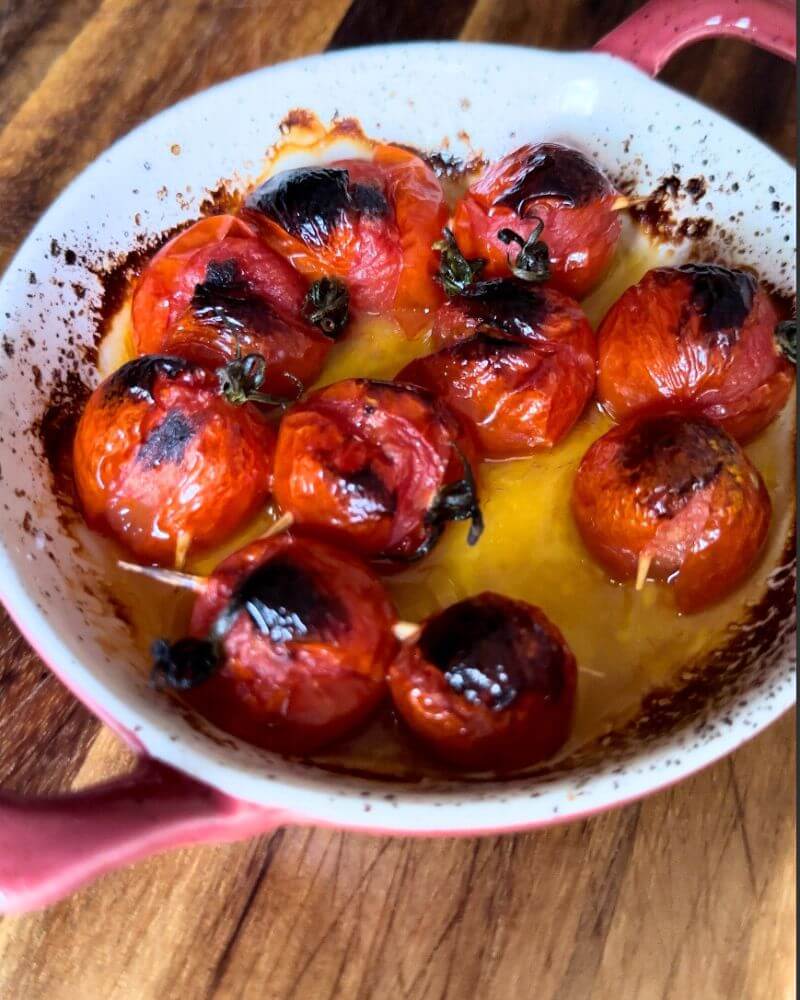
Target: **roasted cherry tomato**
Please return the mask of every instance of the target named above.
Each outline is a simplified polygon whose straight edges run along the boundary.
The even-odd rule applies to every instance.
[[[388,674],[390,689],[397,710],[415,734],[438,755],[453,764],[476,770],[507,770],[528,766],[552,756],[566,741],[571,727],[577,679],[577,664],[562,635],[541,610],[525,602],[487,592],[454,605],[424,621],[418,639],[404,643]]]
[[[428,393],[410,386],[354,378],[328,386],[294,407],[281,422],[275,459],[274,496],[281,508],[294,516],[295,521],[373,558],[402,561],[423,556],[437,540],[447,520],[471,518],[470,544],[478,540],[482,526],[470,463],[462,450],[459,427],[454,418]]]
[[[190,624],[190,637],[171,644],[161,641],[154,644],[153,684],[186,692],[187,700],[218,727],[251,743],[280,752],[307,754],[345,735],[365,720],[385,693],[385,672],[397,648],[390,628],[396,619],[392,605],[380,581],[357,559],[326,544],[283,535],[251,543],[219,564],[195,603]]]
[[[793,368],[779,347],[774,333],[780,317],[769,296],[748,273],[708,264],[690,264],[679,267],[651,269],[639,283],[626,291],[609,311],[598,330],[598,396],[614,419],[622,419],[637,412],[659,409],[689,408],[722,424],[725,429],[740,441],[747,441],[765,427],[786,403],[794,378]]]
[[[524,286],[510,279],[476,283],[469,294],[457,297],[439,309],[434,320],[433,339],[450,345],[430,356],[412,361],[399,375],[398,380],[428,388],[471,427],[484,455],[493,459],[521,457],[556,444],[571,429],[592,394],[595,381],[595,337],[587,319],[575,301],[550,288]]]
[[[209,546],[222,541],[265,502],[269,489],[275,434],[252,403],[246,401],[250,394],[247,378],[254,373],[245,361],[219,374],[179,358],[150,355],[131,360],[101,384],[90,397],[79,423],[74,443],[74,464],[76,487],[88,524],[107,530],[141,559],[179,564],[189,548]]]
[[[453,225],[456,239],[466,257],[486,258],[485,276],[498,276],[521,269],[523,278],[538,259],[537,242],[539,235],[548,250],[550,278],[554,286],[578,299],[586,295],[600,280],[610,263],[621,231],[619,213],[612,208],[617,194],[609,179],[581,152],[555,143],[524,146],[493,163],[469,189],[456,208]]]
[[[354,308],[371,312],[426,308],[441,302],[441,291],[433,280],[437,264],[432,248],[448,216],[443,193],[434,172],[417,156],[393,145],[376,146],[372,160],[345,159],[326,166],[304,167],[278,172],[250,195],[246,202],[247,218],[260,225],[264,238],[310,279],[333,275],[347,282]]]
[[[297,380],[306,386],[317,378],[333,340],[305,319],[308,289],[306,281],[289,263],[259,239],[254,228],[232,215],[205,218],[177,235],[160,250],[145,268],[134,294],[132,312],[135,343],[140,353],[165,353],[184,356],[196,363],[218,365],[239,355],[258,352],[267,363],[265,385],[271,392],[291,394]]]
[[[636,578],[640,587],[647,575],[673,583],[679,610],[694,613],[718,601],[736,588],[752,569],[766,539],[771,513],[770,498],[759,474],[736,443],[718,425],[701,418],[665,415],[631,420],[609,431],[589,448],[580,465],[574,483],[572,503],[577,524],[589,552],[621,581]]]

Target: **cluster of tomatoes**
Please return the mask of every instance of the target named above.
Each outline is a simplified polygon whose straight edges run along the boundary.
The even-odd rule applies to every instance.
[[[792,371],[772,339],[778,317],[768,295],[743,273],[708,267],[654,270],[612,308],[596,338],[577,302],[605,273],[621,231],[613,186],[588,158],[564,146],[525,146],[488,167],[450,214],[439,181],[424,161],[406,149],[378,144],[372,158],[278,172],[249,196],[239,214],[214,216],[193,224],[160,249],[139,276],[131,307],[136,356],[93,392],[73,444],[76,487],[88,523],[113,535],[143,562],[181,566],[188,553],[222,542],[270,500],[292,521],[290,531],[254,542],[227,558],[204,583],[185,639],[154,644],[155,683],[178,690],[213,722],[237,736],[271,749],[305,755],[349,733],[369,716],[388,688],[399,713],[421,741],[455,765],[504,770],[540,761],[560,749],[570,732],[578,668],[562,636],[538,608],[488,592],[461,602],[403,633],[379,575],[427,555],[450,520],[472,520],[466,541],[475,545],[483,528],[473,467],[479,459],[509,459],[554,446],[569,432],[595,391],[620,425],[591,447],[576,476],[573,512],[589,549],[619,579],[642,573],[675,580],[679,604],[687,611],[719,597],[748,571],[765,537],[770,511],[765,486],[734,441],[764,427],[788,398]],[[432,314],[435,353],[409,364],[391,383],[351,378],[304,396],[353,313]]]

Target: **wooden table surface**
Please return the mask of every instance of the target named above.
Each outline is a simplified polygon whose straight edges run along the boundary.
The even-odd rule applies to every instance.
[[[728,998],[781,1000],[794,995],[794,715],[784,718],[736,754],[673,789],[608,815],[540,833],[473,840],[410,841],[293,828],[244,844],[184,850],[112,874],[47,913],[0,920],[0,999],[7,1000],[160,1000],[206,998],[373,998],[538,1000]],[[561,48],[585,48],[639,5],[635,0],[125,0],[0,0],[0,266],[4,266],[30,227],[70,179],[117,137],[176,100],[242,71],[329,48],[400,39],[457,37]],[[35,794],[87,784],[127,768],[129,754],[45,669],[0,610],[0,786]],[[740,42],[698,44],[671,63],[665,79],[755,131],[786,156],[793,157],[796,139],[793,67]]]

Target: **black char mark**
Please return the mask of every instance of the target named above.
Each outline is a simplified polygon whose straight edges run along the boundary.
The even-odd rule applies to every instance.
[[[268,180],[247,198],[246,207],[264,214],[292,235],[313,246],[324,246],[348,211],[361,214],[381,216],[388,212],[388,205],[381,191],[371,185],[361,184],[350,184],[347,170],[339,168],[307,167],[283,171]]]
[[[704,331],[711,336],[722,346],[729,346],[738,339],[739,329],[751,311],[756,288],[756,281],[751,275],[745,272],[711,264],[687,264],[677,269],[692,278],[692,306],[702,319]]]
[[[237,261],[231,260],[211,262],[207,265],[205,281],[195,286],[191,304],[193,314],[199,323],[234,335],[244,333],[264,335],[279,331],[285,326],[267,301],[255,294],[243,276]]]
[[[189,362],[181,358],[164,355],[147,355],[129,361],[115,372],[107,381],[104,392],[104,403],[116,401],[126,396],[131,396],[139,400],[153,401],[152,391],[156,379],[160,374],[172,381],[193,367]]]
[[[369,466],[365,466],[360,469],[345,475],[337,472],[337,476],[341,474],[344,482],[344,490],[348,496],[350,509],[357,517],[382,516],[390,516],[395,513],[397,504],[394,492],[390,491],[379,475]]]
[[[636,492],[637,500],[657,518],[672,518],[680,512],[693,495],[712,483],[723,470],[726,462],[736,457],[736,447],[724,432],[709,422],[685,419],[677,415],[644,420],[636,425],[623,444],[620,457],[622,466]]]
[[[564,651],[560,644],[536,621],[523,604],[498,595],[488,593],[455,604],[429,620],[424,627],[419,640],[420,651],[426,660],[442,672],[452,690],[474,705],[481,704],[495,711],[505,710],[526,690],[558,701],[564,686]]]
[[[286,556],[273,559],[257,567],[239,583],[226,607],[217,619],[212,630],[211,641],[219,644],[242,611],[246,612],[258,631],[275,643],[284,643],[292,641],[317,641],[329,639],[347,625],[347,615],[340,603],[320,587],[312,574]]]
[[[150,469],[157,468],[164,464],[178,464],[182,461],[187,445],[196,432],[196,426],[180,410],[171,410],[163,421],[153,428],[140,447],[136,461],[145,468]]]
[[[520,216],[525,216],[528,202],[543,198],[554,198],[571,207],[583,207],[595,199],[610,194],[611,184],[586,156],[578,151],[556,144],[543,144],[536,147],[528,158],[521,175],[512,188],[495,200],[494,205],[511,208]]]
[[[499,279],[492,281],[478,282],[468,294],[459,296],[451,301],[463,310],[478,333],[502,339],[529,341],[543,340],[540,328],[547,316],[548,306],[544,296],[535,289],[524,287],[519,283],[510,279]]]

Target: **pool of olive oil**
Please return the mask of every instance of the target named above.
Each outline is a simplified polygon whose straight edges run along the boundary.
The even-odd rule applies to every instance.
[[[483,590],[494,590],[539,605],[558,626],[576,655],[580,670],[574,730],[567,751],[631,718],[646,692],[674,681],[682,666],[724,642],[729,628],[742,618],[748,604],[762,597],[768,576],[781,557],[794,511],[794,402],[746,451],[765,479],[773,504],[773,522],[761,561],[748,580],[723,602],[699,614],[687,616],[677,613],[669,586],[649,582],[641,592],[610,580],[583,548],[570,512],[570,493],[575,470],[589,445],[613,425],[593,402],[561,445],[526,459],[481,464],[477,473],[485,524],[484,534],[473,548],[466,544],[467,525],[451,524],[430,557],[385,581],[402,619],[418,621],[438,609]],[[429,323],[410,339],[393,319],[370,317],[358,320],[345,339],[333,348],[317,386],[353,376],[391,378],[412,358],[431,352]],[[114,564],[117,551],[103,541],[108,550],[110,586],[126,608],[147,669],[146,651],[154,636],[178,636],[186,624],[192,596],[121,571]],[[387,711],[362,733],[317,758],[322,763],[401,778],[436,772],[435,765],[420,755]],[[595,326],[618,296],[653,266],[682,262],[679,250],[652,242],[626,222],[621,248],[603,284],[582,304]],[[99,350],[100,375],[105,376],[132,356],[128,304],[121,309]],[[222,547],[190,560],[186,570],[205,575],[227,554],[263,533],[280,513],[269,508]]]

